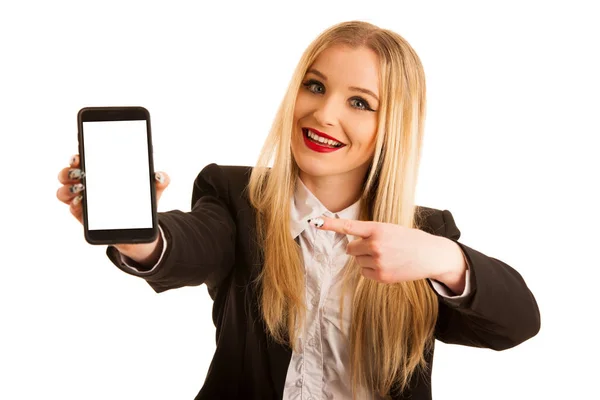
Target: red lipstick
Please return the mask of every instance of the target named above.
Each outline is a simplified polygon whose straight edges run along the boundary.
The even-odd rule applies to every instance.
[[[336,151],[346,146],[344,145],[337,147],[331,147],[322,145],[311,140],[308,136],[308,131],[307,127],[302,129],[302,134],[304,142],[308,148],[314,151],[322,153],[328,153]],[[322,137],[333,140],[339,142],[338,140],[321,132],[311,128],[310,130]]]
[[[304,128],[304,130],[309,130],[322,137],[328,139],[341,143],[340,141],[335,138],[328,135],[323,132],[317,130],[313,128]]]

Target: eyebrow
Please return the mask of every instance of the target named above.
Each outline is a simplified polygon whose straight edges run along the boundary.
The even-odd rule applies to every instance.
[[[367,89],[359,87],[351,86],[350,85],[349,89],[367,94],[373,97],[379,102],[379,99],[377,95],[371,91]],[[327,77],[324,74],[317,70],[313,68],[308,70],[307,73],[313,73],[313,74],[318,76],[324,80],[325,81],[327,81]]]

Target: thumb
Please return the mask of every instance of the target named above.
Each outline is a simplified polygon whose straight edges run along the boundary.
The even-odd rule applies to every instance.
[[[155,178],[156,198],[157,202],[158,202],[161,196],[164,191],[168,186],[170,182],[170,179],[167,173],[161,171],[157,171],[156,173],[155,171]]]

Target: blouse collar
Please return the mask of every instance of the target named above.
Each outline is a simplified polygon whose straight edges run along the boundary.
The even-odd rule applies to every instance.
[[[291,201],[291,234],[293,239],[296,239],[309,225],[307,221],[310,218],[314,218],[323,215],[334,218],[350,219],[354,220],[358,219],[360,207],[360,199],[348,207],[334,214],[326,208],[306,186],[298,176],[293,198]],[[349,241],[355,240],[353,235],[347,235]]]

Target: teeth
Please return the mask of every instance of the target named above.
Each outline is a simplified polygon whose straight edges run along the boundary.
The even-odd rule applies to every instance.
[[[317,135],[313,132],[309,130],[307,135],[312,139],[321,143],[330,145],[331,146],[340,146],[341,144],[342,143],[333,140],[327,139],[324,138]]]

